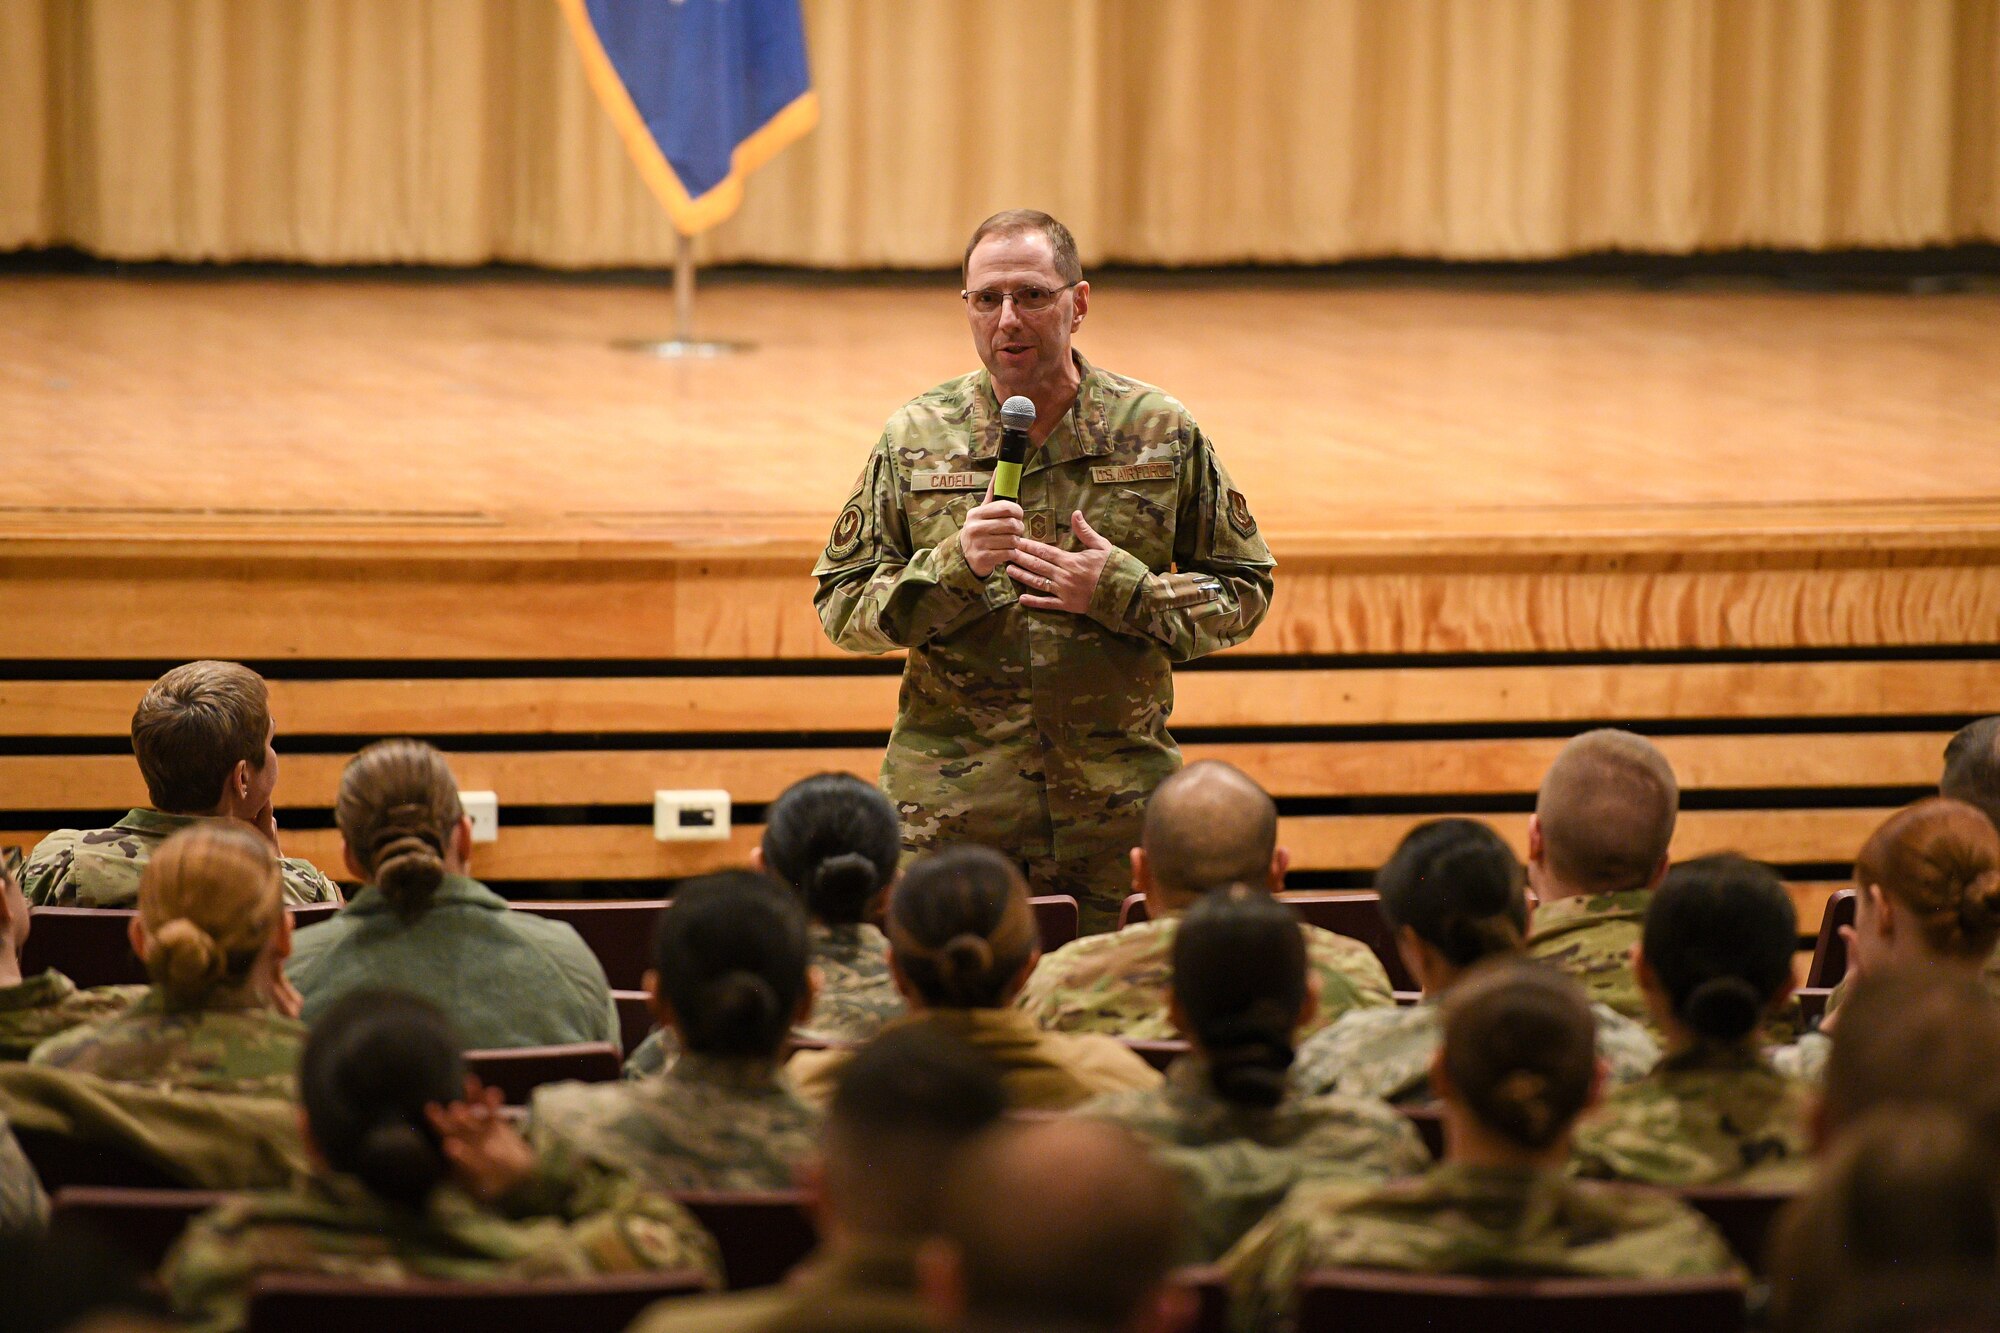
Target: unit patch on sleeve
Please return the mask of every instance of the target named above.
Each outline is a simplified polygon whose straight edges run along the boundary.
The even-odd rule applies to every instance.
[[[1091,468],[1092,482],[1099,484],[1116,484],[1140,481],[1171,480],[1176,476],[1175,464],[1168,462],[1142,464],[1099,466]]]
[[[1227,510],[1230,523],[1245,538],[1255,536],[1258,530],[1256,522],[1250,511],[1246,498],[1241,492],[1232,489],[1227,492]]]
[[[865,524],[864,513],[858,501],[849,503],[837,517],[826,550],[827,557],[832,560],[841,560],[853,555],[860,545]]]

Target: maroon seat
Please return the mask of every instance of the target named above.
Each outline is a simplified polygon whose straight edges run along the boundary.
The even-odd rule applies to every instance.
[[[468,1051],[464,1057],[468,1070],[487,1086],[499,1088],[508,1103],[526,1104],[534,1089],[544,1084],[572,1080],[589,1082],[616,1081],[622,1073],[622,1054],[608,1043],[580,1043],[563,1045]]]
[[[601,964],[612,989],[641,990],[645,973],[651,969],[654,933],[660,910],[668,904],[666,899],[629,900],[523,901],[511,903],[514,909],[561,921],[575,929]]]
[[[146,984],[146,971],[130,947],[129,932],[135,909],[122,908],[39,907],[32,910],[30,934],[22,955],[23,974],[28,977],[53,967],[81,987]],[[340,910],[336,904],[290,907],[295,930],[325,919]]]
[[[1441,1108],[1434,1103],[1415,1105],[1400,1105],[1396,1108],[1417,1130],[1434,1158],[1442,1158],[1444,1150],[1444,1128]]]
[[[69,1186],[57,1191],[52,1201],[51,1220],[54,1227],[85,1229],[125,1256],[136,1268],[146,1272],[156,1271],[189,1222],[196,1216],[232,1196],[222,1191]]]
[[[733,1290],[777,1284],[816,1247],[817,1237],[806,1193],[798,1190],[773,1191],[689,1191],[674,1195],[717,1240],[729,1289]]]
[[[1193,1298],[1194,1318],[1186,1333],[1230,1333],[1229,1310],[1229,1291],[1226,1271],[1217,1264],[1184,1266],[1173,1271],[1169,1278],[1170,1285],[1190,1292]]]
[[[1277,896],[1294,907],[1308,923],[1366,943],[1381,962],[1395,991],[1413,992],[1419,989],[1396,950],[1389,927],[1380,914],[1378,895],[1372,892],[1345,892],[1286,891]],[[1122,902],[1119,927],[1150,919],[1143,894],[1132,894]]]
[[[1847,969],[1847,943],[1839,932],[1841,927],[1855,924],[1857,909],[1857,895],[1855,889],[1838,890],[1827,900],[1805,985],[1810,988],[1831,988],[1841,981]]]
[[[1121,1039],[1124,1045],[1146,1060],[1153,1068],[1163,1071],[1175,1060],[1189,1051],[1189,1043],[1182,1039],[1163,1039],[1155,1040]]]
[[[695,1273],[606,1274],[587,1278],[490,1281],[415,1280],[396,1284],[295,1273],[260,1276],[251,1287],[246,1324],[251,1333],[349,1333],[360,1328],[372,1333],[425,1333],[474,1328],[517,1333],[620,1333],[649,1305],[664,1298],[704,1291],[703,1279]]]
[[[45,1189],[52,1194],[66,1188],[76,1186],[148,1189],[179,1189],[187,1183],[148,1160],[131,1155],[110,1144],[89,1141],[50,1131],[15,1126],[14,1134]]]
[[[1601,1333],[1610,1328],[1620,1333],[1729,1333],[1744,1328],[1747,1296],[1741,1283],[1727,1278],[1652,1280],[1577,1278],[1492,1278],[1354,1269],[1332,1269],[1306,1274],[1298,1287],[1298,1333],[1346,1333],[1360,1329],[1421,1329],[1441,1333]]]
[[[1801,1020],[1810,1027],[1815,1027],[1824,1019],[1833,988],[1814,988],[1802,987],[1794,992],[1798,1006]]]
[[[1715,1225],[1747,1268],[1760,1275],[1765,1272],[1769,1238],[1779,1212],[1795,1196],[1794,1192],[1717,1185],[1679,1188],[1673,1192],[1701,1212]]]
[[[614,990],[612,994],[617,1010],[621,1034],[621,1044],[625,1055],[629,1057],[651,1032],[656,1025],[648,996],[643,990]]]
[[[1069,895],[1044,895],[1029,898],[1033,909],[1043,952],[1050,952],[1076,939],[1080,932],[1080,908],[1076,899]]]

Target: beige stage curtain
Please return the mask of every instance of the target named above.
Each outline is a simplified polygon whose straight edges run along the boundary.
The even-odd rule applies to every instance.
[[[1670,252],[1722,247],[1896,247],[2000,239],[2000,0],[807,0],[821,127],[752,180],[742,213],[701,241],[703,258],[827,266],[950,266],[973,222],[998,207],[1036,204],[1070,220],[1091,259],[1173,264],[1326,261],[1372,255],[1531,259],[1613,248]],[[0,248],[69,244],[117,258],[467,263],[498,259],[561,266],[666,264],[673,237],[587,88],[570,38],[551,0],[0,0]]]

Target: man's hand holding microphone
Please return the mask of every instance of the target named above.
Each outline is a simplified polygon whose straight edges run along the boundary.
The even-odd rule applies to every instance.
[[[1002,405],[1003,433],[999,461],[984,501],[969,512],[959,535],[962,553],[973,573],[983,579],[1005,562],[1010,576],[1024,587],[1019,603],[1028,609],[1084,612],[1088,608],[1097,583],[1113,547],[1090,527],[1080,509],[1072,514],[1072,528],[1083,550],[1073,552],[1025,538],[1025,515],[1018,502],[1021,469],[1029,447],[1029,432],[1036,415],[1032,401],[1017,394]]]

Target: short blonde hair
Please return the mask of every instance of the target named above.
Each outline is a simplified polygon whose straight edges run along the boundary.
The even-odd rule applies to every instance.
[[[140,879],[138,914],[141,927],[152,944],[146,964],[151,979],[173,1007],[198,1007],[213,990],[243,981],[275,930],[282,910],[280,865],[272,845],[248,827],[225,821],[206,821],[175,832],[151,855]]]
[[[1677,820],[1679,791],[1671,766],[1654,744],[1629,731],[1606,728],[1583,733],[1568,743],[1551,766],[1537,794],[1536,813],[1549,866],[1562,883],[1588,893],[1644,888],[1667,855]]]
[[[168,671],[147,691],[135,711],[131,725],[131,742],[154,808],[168,813],[205,813],[220,802],[224,785],[239,760],[261,770],[271,729],[267,687],[260,675],[237,663],[202,659]]]

